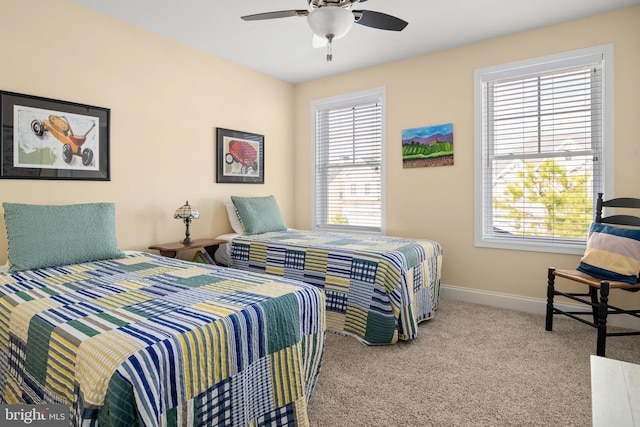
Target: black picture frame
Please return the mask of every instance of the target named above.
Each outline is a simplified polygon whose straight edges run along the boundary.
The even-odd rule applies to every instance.
[[[216,127],[217,163],[216,183],[229,183],[264,184],[264,135],[228,129]]]
[[[2,131],[2,140],[0,146],[0,179],[88,180],[101,181],[110,181],[110,109],[71,102],[5,91],[0,91],[0,127]]]

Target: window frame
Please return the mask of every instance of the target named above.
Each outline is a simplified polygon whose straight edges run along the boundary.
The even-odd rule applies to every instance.
[[[317,231],[343,232],[380,235],[386,234],[386,87],[380,87],[371,89],[312,101],[311,109],[312,171],[312,230]],[[321,226],[317,220],[318,209],[317,166],[318,142],[316,132],[316,117],[318,112],[334,108],[345,108],[365,102],[380,101],[380,154],[381,158],[380,165],[381,170],[380,177],[380,229],[374,229],[370,227],[352,226],[337,224]]]
[[[613,123],[613,44],[597,46],[504,64],[477,69],[474,73],[474,141],[475,145],[474,162],[474,186],[475,190],[474,201],[474,246],[480,247],[568,254],[582,254],[586,248],[586,237],[583,242],[565,243],[525,237],[511,238],[507,236],[485,235],[484,215],[485,192],[486,185],[483,165],[485,160],[484,155],[483,90],[485,82],[506,78],[523,76],[585,64],[589,58],[600,55],[602,59],[602,113],[601,122],[602,130],[601,155],[601,182],[599,189],[610,198],[614,196],[613,155],[614,128]],[[594,213],[596,201],[594,197]]]

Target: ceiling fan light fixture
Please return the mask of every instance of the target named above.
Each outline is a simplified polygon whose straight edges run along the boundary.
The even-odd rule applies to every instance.
[[[341,7],[333,6],[327,6],[310,11],[308,15],[308,23],[314,34],[321,38],[326,39],[335,40],[341,38],[349,32],[354,23],[354,14],[349,10]]]

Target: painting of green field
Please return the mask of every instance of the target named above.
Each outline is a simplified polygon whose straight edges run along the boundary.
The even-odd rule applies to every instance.
[[[406,129],[402,131],[402,154],[403,168],[409,168],[454,165],[453,134],[453,123],[429,126],[417,128]]]

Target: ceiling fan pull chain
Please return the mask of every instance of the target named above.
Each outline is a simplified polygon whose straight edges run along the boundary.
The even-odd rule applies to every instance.
[[[333,55],[332,54],[332,41],[334,37],[332,34],[328,34],[327,37],[328,41],[327,50],[327,54],[326,58],[327,62],[331,62],[332,60]]]

